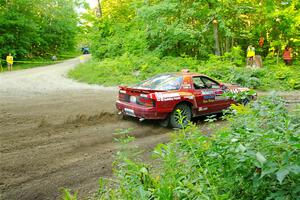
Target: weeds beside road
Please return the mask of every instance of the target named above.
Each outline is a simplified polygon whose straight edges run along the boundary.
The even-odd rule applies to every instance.
[[[146,164],[137,159],[136,154],[119,152],[115,174],[117,178],[113,188],[102,181],[94,199],[212,199],[285,199],[296,200],[300,195],[300,150],[300,126],[299,109],[295,114],[288,113],[283,100],[276,96],[262,98],[249,106],[233,106],[229,115],[225,117],[229,121],[229,125],[218,129],[210,137],[201,133],[198,128],[192,125],[185,129],[174,132],[172,142],[158,145],[152,153],[157,159],[153,165]]]

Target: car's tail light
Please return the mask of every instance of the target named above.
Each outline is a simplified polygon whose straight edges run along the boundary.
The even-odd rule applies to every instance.
[[[120,101],[129,102],[130,95],[129,97],[128,93],[127,95],[125,91],[121,90],[119,92],[119,99]]]
[[[140,106],[141,105],[148,107],[155,107],[155,101],[152,99],[145,97],[139,97],[137,102]]]

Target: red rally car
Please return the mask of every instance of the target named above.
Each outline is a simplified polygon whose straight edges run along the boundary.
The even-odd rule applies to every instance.
[[[250,89],[234,85],[220,83],[205,75],[195,73],[183,72],[178,73],[172,73],[157,75],[132,87],[120,86],[119,95],[116,105],[121,114],[139,118],[141,121],[145,119],[159,119],[164,121],[166,125],[170,125],[175,128],[180,128],[183,126],[179,122],[179,113],[175,110],[180,110],[183,117],[183,125],[186,125],[191,119],[193,117],[215,113],[218,113],[227,108],[236,101],[222,95],[225,92],[231,91],[231,92],[236,93],[249,90]],[[255,98],[257,96],[250,96],[248,100]]]

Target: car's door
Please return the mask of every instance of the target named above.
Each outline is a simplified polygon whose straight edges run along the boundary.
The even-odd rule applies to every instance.
[[[211,110],[214,112],[218,112],[224,109],[225,109],[230,106],[231,102],[232,101],[229,101],[227,97],[223,96],[224,91],[222,86],[217,82],[207,77],[203,76],[201,78],[207,88],[211,88],[214,92],[215,96],[214,102],[212,106],[213,106]]]
[[[218,112],[225,108],[226,107],[224,104],[226,99],[222,96],[223,92],[221,87],[219,83],[207,77],[203,76],[195,76],[192,78],[194,90],[194,94],[196,99],[198,110],[198,114],[204,114]]]
[[[218,83],[211,80],[206,77],[202,76],[193,76],[192,78],[193,84],[194,94],[197,104],[198,110],[198,114],[203,114],[215,112],[216,102],[215,100],[216,96],[216,84],[218,87]]]

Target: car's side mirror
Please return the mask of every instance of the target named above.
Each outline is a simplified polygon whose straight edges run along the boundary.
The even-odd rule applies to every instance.
[[[222,90],[226,90],[227,88],[225,85],[221,84],[220,83],[220,87]]]

